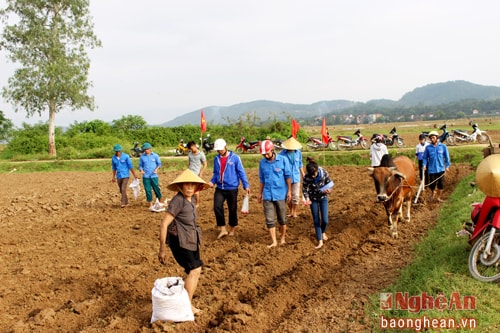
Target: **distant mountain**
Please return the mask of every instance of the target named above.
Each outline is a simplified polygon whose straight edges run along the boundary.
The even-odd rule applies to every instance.
[[[347,109],[356,107],[368,113],[379,108],[407,107],[418,105],[437,105],[473,99],[482,100],[492,100],[500,98],[500,87],[479,85],[464,81],[451,81],[443,83],[436,83],[417,88],[403,95],[401,99],[397,101],[382,99],[371,100],[365,103],[345,100],[320,101],[309,105],[305,104],[295,104],[264,100],[260,100],[227,106],[211,106],[203,108],[207,124],[220,124],[237,121],[241,118],[251,120],[257,123],[275,120],[282,121],[290,118],[303,119],[312,118],[334,113],[338,114]],[[187,124],[200,124],[200,109],[180,116],[159,126],[167,127],[180,126]]]
[[[416,89],[403,95],[403,96],[399,101],[399,103],[405,106],[424,105],[433,105],[446,104],[468,99],[487,100],[492,100],[500,98],[500,87],[490,86],[486,86],[475,84],[465,81],[448,81],[450,82],[442,83],[430,84]]]
[[[257,123],[272,120],[285,120],[290,117],[295,118],[309,118],[323,115],[330,112],[347,108],[353,106],[355,102],[343,100],[323,101],[308,105],[277,102],[273,101],[260,100],[229,106],[211,106],[203,108],[206,120],[208,124],[222,124],[230,122],[236,122],[242,116],[245,118],[253,121],[255,117]],[[187,124],[198,124],[200,121],[200,109],[180,116],[160,125],[165,127],[180,126]]]

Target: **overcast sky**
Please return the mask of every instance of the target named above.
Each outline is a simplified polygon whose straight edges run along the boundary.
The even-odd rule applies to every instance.
[[[182,114],[213,105],[225,106],[262,99],[291,103],[310,104],[318,101],[341,99],[364,102],[373,99],[400,99],[403,94],[426,84],[462,80],[484,85],[500,86],[499,0],[461,0],[256,0],[248,1],[226,0],[91,0],[90,9],[97,37],[102,41],[104,47],[90,51],[91,69],[89,79],[94,83],[90,93],[96,98],[97,110],[63,111],[56,116],[56,125],[68,125],[77,121],[98,119],[111,121],[125,115],[140,115],[151,125],[160,124]],[[41,117],[26,119],[24,113],[16,113],[0,96],[0,110],[19,127],[23,121],[31,123],[48,120],[48,112]],[[1,55],[0,85],[4,87],[14,67]],[[0,0],[1,7],[5,7],[5,0]]]

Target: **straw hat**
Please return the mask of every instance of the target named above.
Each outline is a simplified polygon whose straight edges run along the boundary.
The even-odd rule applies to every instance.
[[[295,150],[302,149],[302,147],[301,143],[296,140],[295,138],[291,137],[290,138],[283,142],[282,145],[283,148],[289,150]]]
[[[476,172],[476,182],[480,190],[487,195],[493,197],[500,197],[500,154],[494,154],[485,158],[478,166]]]
[[[178,177],[167,186],[168,189],[174,191],[179,191],[180,189],[180,185],[183,183],[198,183],[201,185],[200,186],[196,192],[209,188],[209,184],[204,181],[203,179],[198,176],[192,171],[188,169],[184,171],[178,176]]]

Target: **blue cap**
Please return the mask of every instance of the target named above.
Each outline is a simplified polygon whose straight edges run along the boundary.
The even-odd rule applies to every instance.
[[[153,148],[152,147],[150,143],[146,142],[142,145],[141,149],[144,150],[149,149]]]

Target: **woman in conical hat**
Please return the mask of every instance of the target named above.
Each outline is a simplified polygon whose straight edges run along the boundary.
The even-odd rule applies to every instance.
[[[160,225],[160,247],[158,257],[160,263],[166,264],[166,245],[168,244],[175,259],[180,266],[183,267],[187,275],[185,282],[185,287],[191,300],[196,289],[201,272],[202,262],[199,249],[201,245],[202,234],[201,229],[198,224],[197,205],[195,193],[209,187],[207,183],[190,170],[185,170],[173,181],[166,187],[170,190],[178,192],[170,201],[164,218]],[[196,315],[202,311],[191,305],[192,311]]]
[[[500,197],[500,154],[494,154],[485,158],[478,166],[476,172],[476,182],[480,190],[488,196],[493,197]]]
[[[288,217],[296,218],[298,213],[298,208],[300,200],[300,194],[301,180],[305,174],[301,151],[302,147],[301,143],[293,137],[288,138],[290,139],[285,140],[282,144],[283,149],[280,153],[280,155],[285,156],[288,160],[290,162],[292,174],[292,188],[291,199],[288,203],[288,207],[290,211]]]

